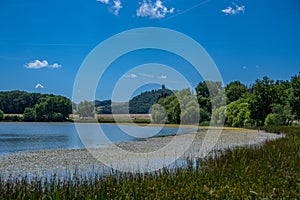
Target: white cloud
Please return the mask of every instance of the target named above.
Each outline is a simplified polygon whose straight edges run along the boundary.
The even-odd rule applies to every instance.
[[[129,74],[125,76],[128,78],[137,78],[137,75],[135,74]]]
[[[52,68],[60,68],[62,66],[60,65],[56,63],[55,62],[52,66]]]
[[[35,60],[35,61],[25,64],[25,67],[29,69],[38,69],[46,67],[49,65],[47,61],[45,60],[41,61],[39,60]]]
[[[39,61],[41,60],[36,60],[25,64],[24,67],[28,69],[34,69],[47,68],[45,67],[52,68],[59,68],[62,66],[60,65],[56,63],[55,63],[51,65],[49,64],[47,60]]]
[[[121,0],[113,0],[112,2],[109,0],[96,0],[96,1],[104,4],[109,5],[110,9],[110,10],[113,14],[117,16],[118,15],[121,8],[123,8]]]
[[[109,0],[97,0],[95,1],[100,2],[104,4],[109,4]]]
[[[39,83],[34,87],[37,89],[43,89],[45,87]]]
[[[122,8],[122,4],[120,0],[114,0],[113,2],[114,4],[111,8],[114,15],[118,15],[119,14],[119,10]]]
[[[148,17],[152,19],[156,19],[163,18],[169,13],[174,13],[174,8],[170,8],[169,10],[166,6],[164,6],[161,0],[156,0],[153,4],[151,0],[142,0],[144,1],[140,3],[140,7],[137,9],[136,14],[137,16],[142,17]]]
[[[236,8],[231,8],[233,7],[229,6],[226,8],[220,11],[224,13],[226,14],[224,15],[234,15],[238,14],[242,12],[243,14],[245,11],[245,6],[243,5],[240,6],[234,3],[234,2],[232,3],[235,7]]]
[[[162,75],[157,78],[161,79],[167,79],[167,76],[166,75]]]

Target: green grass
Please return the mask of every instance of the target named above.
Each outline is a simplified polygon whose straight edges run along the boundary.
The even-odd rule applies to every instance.
[[[272,130],[275,132],[285,133],[287,137],[272,141],[266,142],[262,147],[240,148],[223,152],[217,159],[198,160],[196,170],[190,164],[187,168],[171,169],[163,169],[154,173],[140,174],[134,174],[128,173],[111,175],[107,177],[79,177],[59,179],[54,175],[48,180],[37,178],[30,180],[25,177],[18,179],[12,179],[8,181],[0,180],[0,199],[300,199],[300,128],[292,127],[266,127],[267,130]]]

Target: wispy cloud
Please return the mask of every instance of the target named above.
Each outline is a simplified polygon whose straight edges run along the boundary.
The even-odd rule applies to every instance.
[[[197,4],[182,11],[178,12],[176,12],[176,14],[170,16],[165,19],[168,20],[178,16],[186,13],[203,5],[206,4],[212,0],[205,0],[199,3],[197,3]]]
[[[162,75],[157,78],[161,79],[167,79],[167,76],[166,75]]]
[[[110,10],[114,15],[118,16],[119,14],[120,9],[123,8],[121,0],[112,0],[114,1],[106,0],[95,0],[98,2],[108,5]]]
[[[154,76],[154,75],[142,73],[139,73],[139,75],[150,78],[153,78]]]
[[[222,12],[226,15],[234,15],[242,13],[246,12],[245,11],[245,6],[243,5],[240,6],[233,2],[232,5],[233,3],[234,8],[230,6],[229,6],[226,8],[220,11]]]
[[[125,76],[127,77],[125,78],[131,78],[131,79],[139,77],[135,74],[129,74]]]
[[[153,4],[151,0],[143,0],[143,2],[140,2],[140,7],[137,9],[136,14],[137,16],[142,17],[148,17],[151,19],[156,19],[163,18],[169,13],[174,13],[174,8],[170,8],[169,10],[166,6],[164,6],[161,0],[156,0]]]
[[[247,69],[247,66],[245,66],[241,67],[245,70]]]
[[[44,89],[44,86],[42,84],[38,83],[35,87],[37,89]]]
[[[25,64],[24,67],[28,69],[34,69],[49,68],[59,68],[62,66],[58,64],[57,63],[51,64],[49,64],[47,60],[39,61],[41,60],[36,60]]]

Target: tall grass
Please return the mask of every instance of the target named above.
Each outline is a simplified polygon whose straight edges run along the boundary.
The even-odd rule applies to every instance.
[[[11,178],[7,180],[0,179],[0,198],[3,199],[264,199],[300,199],[300,128],[271,127],[266,128],[278,132],[287,134],[287,137],[279,139],[275,141],[268,141],[261,147],[257,147],[248,148],[244,147],[225,151],[216,159],[198,160],[196,170],[191,163],[187,168],[167,169],[163,169],[154,173],[137,174],[127,173],[119,173],[104,177],[96,174],[92,177],[69,176],[64,179],[59,179],[54,175],[49,179],[36,177],[32,179],[26,177],[16,178]]]

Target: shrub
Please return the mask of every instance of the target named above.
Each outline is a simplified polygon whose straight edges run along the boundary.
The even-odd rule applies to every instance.
[[[0,121],[3,119],[4,115],[3,111],[0,109]]]
[[[18,115],[4,115],[4,116],[3,120],[6,121],[19,122],[23,121],[23,117]]]
[[[25,108],[23,115],[23,120],[27,122],[32,122],[36,121],[36,112],[35,108]]]

